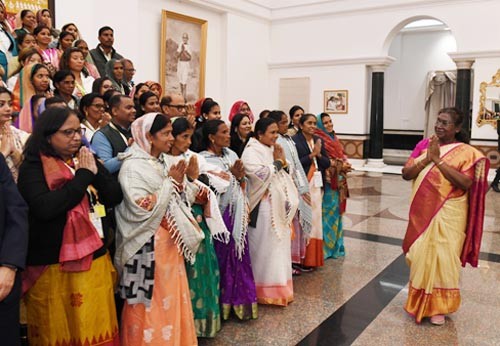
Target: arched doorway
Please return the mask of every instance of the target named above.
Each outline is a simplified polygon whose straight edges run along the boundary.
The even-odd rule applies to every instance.
[[[456,41],[449,27],[443,22],[435,18],[419,16],[407,19],[396,26],[387,37],[384,47],[388,55],[397,59],[385,70],[384,97],[384,162],[390,164],[402,164],[408,158],[409,152],[423,136],[431,134],[437,110],[445,106],[453,106],[455,102],[454,87],[456,65],[447,53],[456,51]]]

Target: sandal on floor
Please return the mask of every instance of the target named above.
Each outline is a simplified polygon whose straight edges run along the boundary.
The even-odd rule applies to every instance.
[[[292,274],[293,276],[297,276],[301,275],[301,271],[295,268],[292,268]]]
[[[443,315],[434,315],[436,316],[432,316],[430,319],[431,324],[436,325],[444,325],[445,323],[445,316]]]
[[[315,267],[301,266],[300,269],[301,272],[311,272],[315,270]]]

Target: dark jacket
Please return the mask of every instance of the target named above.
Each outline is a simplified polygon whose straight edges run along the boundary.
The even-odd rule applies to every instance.
[[[25,267],[28,244],[28,207],[18,190],[4,157],[0,153],[0,264],[7,264],[22,269]]]
[[[51,191],[46,182],[40,157],[28,156],[20,167],[18,182],[19,189],[29,206],[29,237],[27,265],[46,265],[59,263],[59,255],[67,212],[76,206],[84,197],[88,198],[87,187],[91,184],[97,189],[100,201],[108,209],[120,203],[123,197],[119,184],[96,158],[98,171],[96,175],[86,169],[77,169],[74,178],[60,189]],[[94,259],[106,253],[106,245],[94,253]],[[105,237],[105,245],[110,236],[108,227],[103,222]]]
[[[297,152],[306,175],[307,176],[313,161],[308,155],[312,153],[302,132],[298,132],[297,134],[292,137],[296,145]],[[325,170],[330,167],[330,161],[323,142],[319,137],[313,136],[315,143],[319,138],[322,144],[321,151],[321,158],[316,158],[318,166],[318,170],[321,171],[323,180],[323,186],[326,186],[326,181]]]
[[[90,50],[90,53],[95,65],[97,68],[101,77],[107,76],[106,75],[105,66],[108,60],[106,58],[98,45],[95,49]],[[111,58],[119,60],[123,59],[123,56],[116,52],[116,51],[113,47],[112,49]]]

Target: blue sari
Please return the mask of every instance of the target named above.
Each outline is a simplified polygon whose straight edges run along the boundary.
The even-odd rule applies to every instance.
[[[325,148],[328,153],[330,159],[335,161],[327,171],[327,184],[325,184],[322,205],[323,245],[324,258],[337,258],[345,256],[345,251],[343,235],[342,215],[345,209],[345,200],[347,196],[347,187],[345,175],[341,171],[343,160],[344,159],[341,146],[336,136],[332,133],[328,133],[324,127],[320,114],[317,117],[317,129],[315,134],[322,138],[325,144]]]

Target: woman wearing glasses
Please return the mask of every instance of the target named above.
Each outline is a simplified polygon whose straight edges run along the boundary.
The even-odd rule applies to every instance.
[[[81,115],[85,118],[81,119],[81,124],[82,128],[85,128],[85,137],[90,143],[94,134],[94,133],[100,129],[108,124],[111,118],[106,112],[106,105],[102,96],[97,93],[91,93],[86,95],[81,99],[79,108]]]
[[[483,226],[485,194],[488,188],[487,179],[489,161],[481,152],[466,143],[468,138],[462,133],[463,114],[457,108],[446,108],[439,111],[435,127],[435,135],[418,143],[402,171],[404,180],[413,180],[413,189],[409,217],[409,222],[403,244],[403,249],[410,268],[410,279],[408,297],[405,309],[419,323],[426,317],[430,317],[430,323],[437,325],[445,324],[445,316],[458,310],[461,300],[459,288],[460,265],[465,266],[467,262],[477,268]]]
[[[28,335],[31,344],[61,344],[69,342],[82,344],[89,340],[102,340],[103,344],[118,343],[118,327],[115,307],[113,283],[116,275],[105,245],[109,237],[105,212],[122,201],[122,193],[119,184],[94,157],[87,148],[81,147],[83,132],[76,112],[68,108],[49,108],[41,115],[25,148],[25,159],[20,168],[18,187],[29,208],[29,243],[24,285],[28,320]]]

